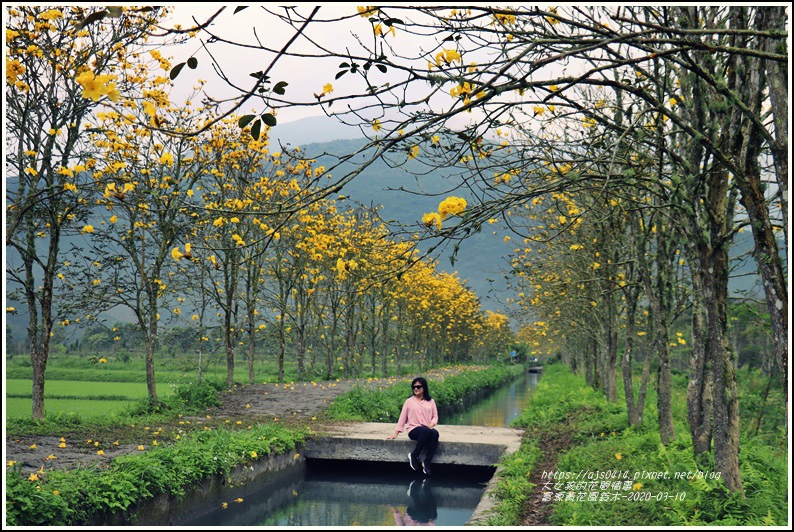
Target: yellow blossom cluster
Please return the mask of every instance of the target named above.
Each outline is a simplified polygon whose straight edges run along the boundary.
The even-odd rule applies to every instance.
[[[116,102],[121,97],[120,93],[116,87],[115,79],[116,75],[103,74],[96,76],[91,70],[87,70],[80,73],[74,80],[83,88],[81,97],[95,101],[99,101],[102,97],[107,96],[111,101]]]

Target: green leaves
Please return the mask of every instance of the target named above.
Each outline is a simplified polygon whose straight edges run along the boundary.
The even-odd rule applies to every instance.
[[[269,127],[274,127],[278,124],[276,116],[272,113],[263,113],[259,116],[251,114],[242,116],[238,121],[238,126],[242,129],[250,124],[251,128],[250,132],[253,139],[258,141],[262,131],[263,124]],[[278,95],[285,95],[287,86],[290,84],[285,81],[279,81],[270,89],[261,86],[257,91],[261,94],[269,90]],[[267,83],[269,78],[262,70],[248,74],[262,83]]]
[[[285,92],[285,88],[288,84],[287,82],[281,81],[280,81],[272,88],[273,92],[280,95],[284,95],[286,91]]]
[[[238,120],[238,125],[241,129],[246,127],[250,122],[256,118],[256,115],[245,115]]]
[[[251,135],[254,140],[258,140],[260,135],[261,128],[261,124],[262,124],[261,120],[256,120],[252,126],[251,129]]]
[[[381,73],[385,73],[389,70],[384,62],[386,58],[385,54],[382,54],[376,58],[367,60],[362,66],[350,59],[350,62],[344,62],[340,63],[339,67],[341,70],[335,75],[335,79],[339,79],[344,75],[349,72],[353,74],[357,73],[361,68],[366,72],[374,65]]]
[[[274,114],[268,113],[264,113],[260,116],[254,115],[243,115],[238,121],[238,126],[242,129],[251,124],[251,135],[254,140],[259,140],[261,133],[263,123],[269,127],[273,127],[277,125],[277,120]]]
[[[171,70],[169,74],[169,79],[174,80],[178,76],[186,64],[190,69],[196,69],[198,65],[198,60],[194,57],[190,57],[186,62],[182,62],[174,66]]]
[[[78,30],[86,27],[107,17],[114,18],[120,18],[123,13],[123,8],[120,6],[107,6],[106,8],[95,12],[79,22],[76,26]]]

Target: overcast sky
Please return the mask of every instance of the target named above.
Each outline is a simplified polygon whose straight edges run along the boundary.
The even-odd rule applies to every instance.
[[[227,6],[210,27],[210,31],[223,38],[253,45],[259,40],[265,47],[280,49],[293,37],[294,31],[289,25],[264,12],[260,6],[251,6],[238,13],[234,13],[235,6]],[[339,58],[324,61],[299,59],[286,57],[281,59],[273,70],[271,76],[271,82],[288,81],[288,97],[308,102],[315,101],[313,94],[322,92],[324,84],[331,83],[337,93],[344,91],[353,80],[352,76],[334,79],[339,63]],[[371,36],[371,25],[366,19],[357,16],[345,22],[333,24],[319,21],[357,14],[356,3],[329,3],[321,6],[315,18],[318,22],[310,24],[307,34],[321,43],[333,45],[335,50],[343,50],[345,43],[356,44],[350,32],[356,31],[363,36]],[[172,55],[164,51],[164,56],[173,55],[173,65],[185,60],[194,53],[199,61],[199,67],[194,71],[185,68],[175,82],[174,95],[179,95],[181,90],[188,91],[198,78],[208,81],[206,92],[218,98],[234,96],[240,93],[221,81],[212,69],[210,57],[200,47],[199,38],[206,42],[207,34],[203,33],[188,43],[174,48]],[[249,88],[255,83],[249,73],[265,70],[274,56],[264,51],[216,43],[207,46],[230,79],[242,87]],[[193,18],[198,22],[204,22],[223,5],[178,3],[171,20],[186,27],[194,25]],[[317,106],[284,108],[279,111],[279,121],[287,122],[310,116],[318,116],[323,114]],[[289,50],[317,54],[318,50],[305,39],[299,37]],[[308,15],[317,4],[300,4],[294,4],[302,15]],[[256,101],[242,111],[263,111]],[[270,9],[278,10],[278,6],[268,5]]]

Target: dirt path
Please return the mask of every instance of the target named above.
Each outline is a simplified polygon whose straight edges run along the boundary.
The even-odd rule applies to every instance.
[[[338,396],[347,392],[356,386],[390,386],[413,377],[379,379],[341,379],[330,381],[302,382],[280,385],[272,383],[237,386],[219,396],[222,406],[208,410],[204,415],[179,418],[159,426],[136,425],[116,427],[92,433],[84,427],[64,427],[61,434],[41,435],[5,435],[4,461],[19,464],[26,475],[43,469],[70,469],[82,466],[109,466],[111,459],[124,454],[145,452],[154,446],[171,443],[192,430],[201,430],[222,427],[243,429],[252,424],[274,421],[315,425],[321,423],[320,415]],[[429,381],[457,373],[459,369],[448,368],[424,373]],[[409,386],[405,384],[406,398],[410,393]]]
[[[45,435],[5,435],[4,461],[19,463],[23,473],[29,474],[41,469],[69,469],[89,465],[107,466],[112,459],[123,454],[144,452],[156,445],[169,444],[191,430],[222,427],[233,428],[244,428],[252,424],[276,420],[289,423],[298,422],[315,423],[318,415],[331,404],[336,397],[359,385],[393,384],[394,379],[381,381],[374,380],[346,379],[277,385],[272,383],[238,386],[220,396],[222,406],[208,410],[205,415],[180,418],[161,426],[124,426],[93,433],[84,428],[64,427],[62,434]]]
[[[571,448],[573,444],[571,440],[572,432],[560,430],[555,432],[550,431],[542,433],[538,438],[538,444],[543,454],[530,473],[530,482],[535,486],[530,496],[525,503],[521,526],[549,526],[549,519],[552,509],[551,501],[544,500],[544,493],[548,480],[543,478],[543,472],[551,473],[555,472],[559,454]]]

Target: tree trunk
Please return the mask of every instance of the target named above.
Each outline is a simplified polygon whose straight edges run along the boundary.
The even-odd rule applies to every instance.
[[[227,375],[227,386],[231,387],[234,383],[235,361],[235,356],[233,342],[231,311],[227,307],[224,317],[224,341],[226,357]]]
[[[655,279],[650,278],[655,273],[644,267],[643,283],[651,308],[651,353],[655,353],[658,357],[659,363],[657,374],[657,410],[660,436],[662,443],[667,444],[675,439],[675,433],[672,415],[672,381],[668,341],[668,310],[670,305],[669,300],[672,296],[670,280],[671,272],[668,251],[668,240],[665,236],[666,231],[657,231],[657,255]]]
[[[692,439],[695,462],[701,468],[706,468],[711,447],[713,418],[712,379],[711,363],[706,355],[708,351],[706,345],[708,338],[705,321],[705,313],[699,269],[694,269],[692,277],[693,282],[692,299],[692,327],[691,352],[689,368],[689,380],[687,390],[687,402],[688,420]]]
[[[763,141],[759,125],[740,110],[734,110],[731,117],[731,154],[738,172],[736,182],[741,194],[739,200],[744,207],[750,220],[755,245],[753,253],[763,285],[772,329],[776,358],[782,379],[786,415],[784,419],[788,419],[788,291],[777,240],[771,220],[758,161]],[[754,116],[760,116],[764,91],[769,86],[770,95],[781,108],[772,110],[777,116],[788,109],[786,101],[781,100],[778,87],[786,78],[773,68],[774,79],[770,79],[771,86],[767,84],[765,64],[772,62],[754,57],[736,55],[733,71],[737,73],[731,79],[734,84],[733,89]],[[732,21],[750,26],[757,25],[760,30],[784,29],[777,17],[785,8],[758,8],[758,15],[754,21],[748,21],[749,14],[746,8],[737,8],[732,11]],[[770,142],[779,182],[783,187],[780,191],[781,207],[787,207],[787,156],[777,152],[783,139],[787,150],[787,133],[778,131],[786,119],[779,117],[774,122],[779,137]],[[735,37],[738,46],[747,46],[747,37]],[[785,177],[781,180],[781,171],[786,172]]]
[[[255,339],[256,335],[254,326],[253,313],[249,317],[249,343],[247,353],[249,384],[254,384],[255,378],[255,369],[254,365],[255,351]]]
[[[766,85],[769,95],[774,126],[774,139],[770,147],[773,157],[777,182],[780,192],[779,198],[782,217],[782,226],[785,248],[789,250],[788,227],[788,180],[790,179],[788,167],[789,149],[788,129],[789,111],[789,74],[786,63],[774,61],[765,61],[766,71]],[[785,34],[787,21],[786,7],[782,6],[759,6],[759,28],[763,31],[775,31]],[[762,39],[762,45],[764,50],[769,53],[788,53],[783,39]],[[784,386],[784,392],[787,393],[787,386]],[[782,375],[787,375],[787,371],[783,371]]]
[[[624,394],[626,402],[629,424],[634,427],[642,426],[647,384],[649,379],[651,356],[646,354],[643,366],[643,370],[640,382],[640,388],[636,400],[634,394],[632,365],[634,353],[635,320],[638,295],[637,288],[629,287],[626,291],[626,335],[624,356],[622,357],[621,364],[624,388]]]
[[[279,318],[279,331],[278,329],[279,339],[278,364],[278,381],[280,385],[284,382],[284,369],[285,347],[285,332],[284,313],[282,308]]]
[[[30,350],[33,374],[32,389],[32,419],[41,419],[45,417],[44,399],[45,379],[45,374],[48,361],[51,333],[53,326],[52,308],[53,300],[53,283],[55,267],[59,251],[60,227],[56,224],[52,224],[52,233],[48,253],[47,267],[44,268],[40,299],[36,297],[38,290],[36,284],[34,268],[36,254],[34,225],[30,225],[25,236],[25,242],[26,250],[22,254],[25,272],[25,282],[24,287],[26,300],[28,305],[28,334],[31,345]],[[41,312],[40,317],[37,311],[40,305]]]
[[[701,270],[703,274],[703,290],[706,313],[707,350],[706,355],[712,362],[713,375],[714,449],[715,469],[720,472],[727,487],[732,491],[741,491],[742,487],[738,461],[739,447],[739,413],[734,364],[726,336],[727,318],[726,308],[728,273],[728,246],[720,245],[701,257]]]
[[[156,307],[154,312],[149,312],[149,326],[146,345],[145,365],[148,393],[149,399],[153,407],[158,405],[158,399],[156,385],[154,358],[158,335],[158,329]]]
[[[605,353],[606,389],[606,396],[610,402],[617,403],[616,365],[618,345],[617,316],[614,299],[616,293],[608,293],[607,296],[608,303],[607,342]]]

